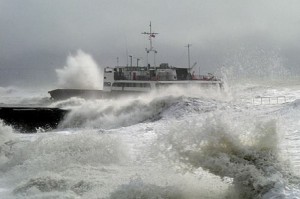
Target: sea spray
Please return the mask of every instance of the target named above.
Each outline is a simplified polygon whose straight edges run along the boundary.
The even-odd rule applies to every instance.
[[[34,104],[37,105],[48,104],[50,100],[49,101],[49,97],[45,91],[45,89],[39,88],[26,88],[11,86],[7,87],[0,87],[0,94],[1,98],[0,101],[0,105],[5,105],[3,106],[12,105],[18,105],[18,106],[22,105],[26,105],[26,106]]]
[[[15,153],[14,157],[7,163],[6,167],[8,170],[15,167],[15,169],[22,168],[24,172],[26,171],[30,173],[36,170],[43,170],[56,171],[62,168],[66,168],[70,165],[74,164],[89,165],[97,165],[101,164],[105,165],[114,164],[118,164],[126,160],[127,155],[124,150],[125,146],[115,137],[108,135],[99,133],[96,131],[88,131],[83,130],[69,135],[60,134],[46,135],[42,135],[32,142],[27,144],[23,149]]]
[[[228,80],[232,83],[239,81],[246,81],[255,82],[263,80],[273,81],[284,80],[291,77],[292,73],[285,67],[283,63],[283,59],[280,57],[278,52],[274,51],[268,51],[261,49],[242,48],[238,52],[237,51],[233,57],[231,56],[227,59],[223,65],[223,70],[222,68],[223,75],[226,74]]]
[[[228,125],[228,123],[219,118],[212,117],[207,120],[203,126],[196,123],[193,125],[178,124],[171,128],[170,133],[162,135],[158,138],[158,145],[165,156],[174,161],[184,169],[188,171],[194,170],[200,167],[222,178],[229,177],[233,179],[233,184],[240,198],[261,198],[270,191],[276,189],[283,190],[286,182],[284,176],[286,172],[279,160],[277,146],[278,148],[277,131],[276,122],[272,120],[267,122],[257,123],[255,128],[250,131],[241,127],[235,128]]]
[[[67,62],[63,69],[56,69],[58,80],[58,85],[60,88],[77,89],[103,89],[103,74],[102,69],[99,68],[97,64],[92,57],[92,56],[86,53],[79,49],[75,55],[71,55],[67,58]]]
[[[67,109],[71,109],[82,106],[83,104],[87,103],[87,100],[82,98],[74,97],[72,97],[65,100],[57,101],[52,102],[49,106],[52,107]],[[89,100],[92,101],[94,100]]]
[[[92,100],[86,101],[80,106],[73,107],[71,112],[66,116],[64,120],[61,124],[61,128],[75,127],[79,127],[100,128],[108,129],[131,125],[135,124],[149,120],[156,120],[160,118],[161,112],[169,107],[179,99],[175,97],[159,98],[150,100],[141,98],[121,98],[117,100]]]
[[[0,87],[0,94],[1,96],[5,96],[13,93],[16,92],[17,89],[15,87],[11,86],[7,87]]]
[[[188,97],[179,95],[177,96],[160,95],[146,94],[136,97],[121,97],[117,99],[84,100],[79,98],[72,98],[65,101],[56,102],[52,105],[55,107],[66,108],[71,110],[60,124],[60,128],[80,127],[99,128],[109,129],[122,127],[136,124],[142,122],[150,122],[159,120],[163,118],[171,119],[172,118],[179,118],[186,114],[201,113],[206,113],[215,110],[217,106],[215,101],[204,99],[200,100],[196,98]]]
[[[13,154],[13,151],[11,150],[14,143],[17,138],[14,136],[14,132],[13,128],[4,124],[2,120],[0,120],[0,168],[1,170],[1,166],[9,160]]]
[[[7,125],[0,119],[0,145],[2,145],[6,143],[8,141],[14,138],[13,132],[14,132],[12,128],[13,127],[11,127]]]
[[[217,109],[217,100],[211,100],[211,98],[221,98],[221,95],[218,91],[210,92],[210,89],[200,89],[195,87],[183,88],[172,86],[170,87],[138,95],[130,96],[119,96],[118,98],[100,99],[92,99],[88,100],[75,97],[61,101],[54,102],[49,106],[67,109],[71,111],[60,124],[60,128],[81,127],[103,128],[108,129],[131,125],[146,121],[155,121],[163,117],[167,114],[171,117],[181,117],[184,115],[181,111],[182,108],[188,114],[196,112],[208,112]]]

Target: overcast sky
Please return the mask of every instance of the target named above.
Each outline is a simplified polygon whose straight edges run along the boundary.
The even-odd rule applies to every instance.
[[[294,73],[300,73],[300,0],[294,0],[138,0],[0,0],[0,87],[15,84],[50,85],[57,80],[55,69],[63,67],[69,54],[74,54],[79,49],[91,55],[100,66],[113,66],[117,64],[117,56],[121,65],[127,65],[127,54],[142,58],[146,63],[145,50],[148,45],[148,39],[140,33],[148,30],[150,20],[154,31],[159,33],[154,42],[154,47],[158,50],[157,63],[166,62],[174,66],[187,66],[187,43],[192,44],[191,51],[191,63],[196,62],[203,73],[213,72],[222,66],[228,67],[237,63],[254,64],[264,62],[261,67],[265,67],[267,64],[276,62]]]

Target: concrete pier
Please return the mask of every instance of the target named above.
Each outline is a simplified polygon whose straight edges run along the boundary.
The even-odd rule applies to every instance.
[[[36,132],[39,127],[45,130],[55,129],[63,119],[69,111],[64,109],[45,107],[0,107],[0,119],[4,121],[5,124],[10,125],[21,132],[30,133]]]

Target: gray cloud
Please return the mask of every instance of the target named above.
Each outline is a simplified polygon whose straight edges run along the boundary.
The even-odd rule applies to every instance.
[[[55,69],[64,66],[69,53],[81,49],[92,55],[100,66],[116,65],[116,57],[120,58],[120,64],[126,64],[126,50],[136,57],[145,57],[144,49],[148,44],[148,39],[139,33],[148,30],[148,24],[151,19],[154,31],[161,33],[155,40],[154,44],[158,51],[158,62],[168,62],[173,65],[187,66],[187,50],[184,46],[188,43],[192,43],[191,54],[192,60],[198,62],[203,72],[213,72],[236,56],[242,48],[244,52],[256,50],[262,50],[276,52],[281,59],[284,66],[295,72],[300,73],[299,43],[300,39],[300,2],[296,0],[263,0],[242,1],[238,0],[190,0],[186,1],[174,0],[93,0],[86,1],[80,0],[46,0],[42,1],[34,0],[12,0],[8,1],[0,1],[0,86],[18,83],[49,85],[56,81]]]

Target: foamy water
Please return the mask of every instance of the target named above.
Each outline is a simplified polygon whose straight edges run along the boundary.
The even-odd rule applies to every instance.
[[[68,109],[72,111],[60,122],[59,129],[41,133],[24,134],[0,121],[0,198],[84,198],[119,199],[142,198],[148,199],[159,198],[167,199],[232,198],[300,198],[300,98],[300,90],[299,81],[274,81],[264,78],[259,80],[243,81],[232,78],[235,82],[226,82],[224,90],[197,89],[192,87],[184,90],[176,87],[139,96],[131,96],[109,99],[88,100],[79,98],[73,98],[62,101],[51,101],[47,95],[47,90],[25,89],[14,87],[0,87],[0,105],[7,106],[13,104],[29,106],[33,104]],[[56,70],[58,77],[58,85],[62,88],[76,88],[101,89],[101,71],[91,56],[79,50],[75,55],[67,57],[66,66]],[[251,58],[245,63],[235,59],[231,74],[238,74],[239,78],[247,76],[255,70],[254,77],[264,77],[270,72],[262,67]],[[262,63],[273,68],[272,77],[287,73],[276,59],[263,59]],[[248,69],[240,70],[241,66]]]
[[[138,97],[126,97],[118,99],[87,100],[76,98],[54,102],[43,102],[43,96],[37,101],[53,107],[67,108],[72,110],[60,125],[59,129],[49,132],[33,134],[23,134],[2,123],[0,125],[0,198],[127,198],[185,198],[300,198],[299,178],[300,168],[300,121],[299,84],[243,84],[232,86],[226,91],[219,92],[208,90],[197,92],[192,88],[188,90],[179,90],[175,88],[169,92],[153,93]],[[259,96],[290,96],[288,101],[253,103],[253,98]],[[18,88],[10,93],[9,88],[2,88],[1,102],[5,104],[8,97],[13,97],[12,93],[21,93]],[[29,94],[23,93],[24,98],[28,99]]]

